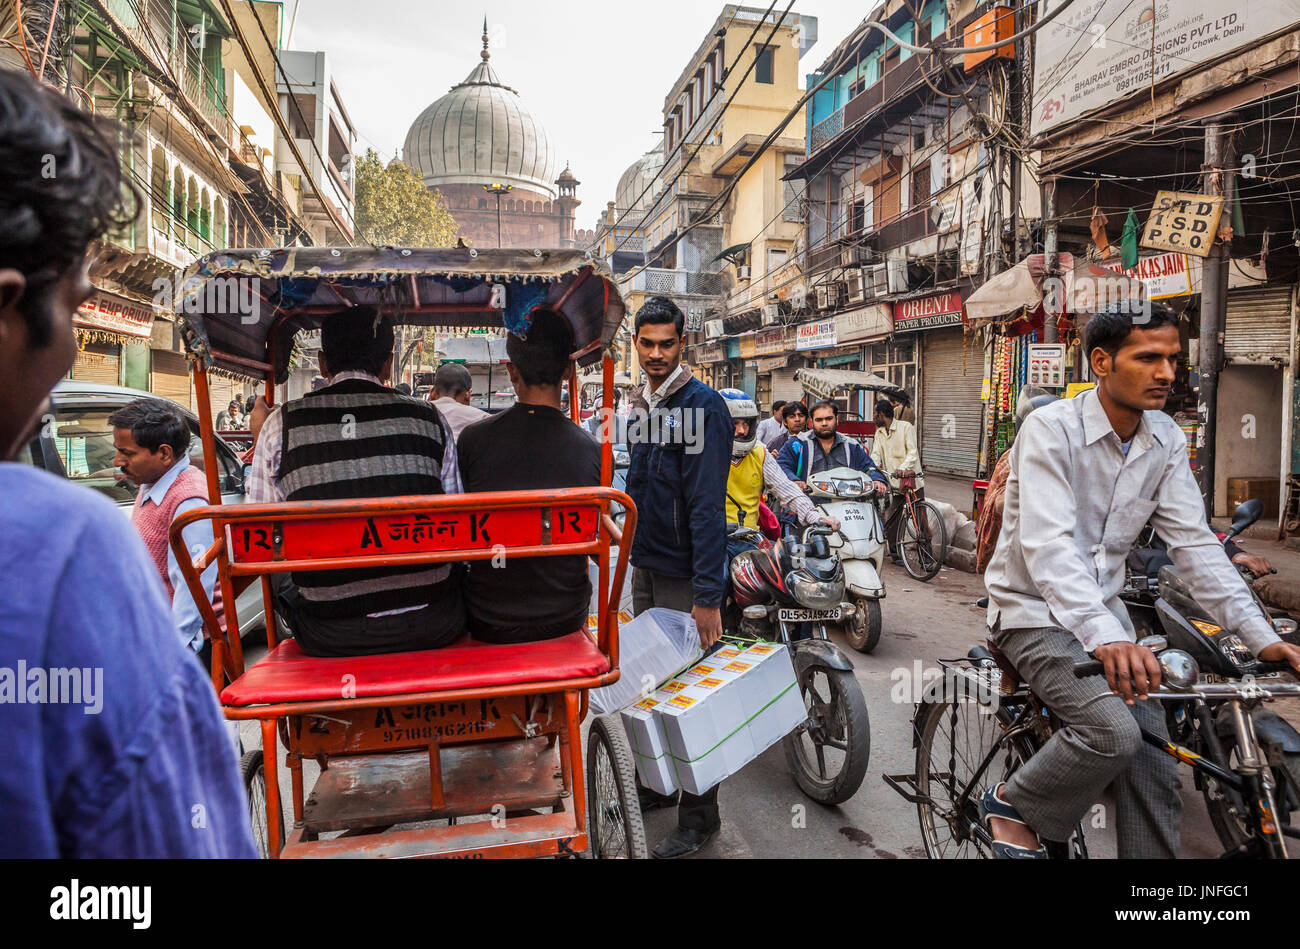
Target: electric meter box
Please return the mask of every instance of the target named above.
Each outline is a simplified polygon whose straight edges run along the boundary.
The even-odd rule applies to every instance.
[[[1065,372],[1065,344],[1029,344],[1027,384],[1052,388],[1061,388],[1067,384]]]

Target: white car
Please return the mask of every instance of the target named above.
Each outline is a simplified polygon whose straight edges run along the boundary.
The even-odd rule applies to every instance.
[[[108,418],[118,409],[139,398],[162,398],[154,394],[128,388],[73,380],[62,380],[51,393],[54,423],[45,425],[38,434],[19,454],[17,459],[101,492],[116,502],[125,515],[129,517],[138,488],[113,467],[115,452]],[[245,469],[239,457],[218,435],[216,442],[223,504],[243,504]],[[265,628],[260,584],[252,584],[236,599],[242,637]],[[204,464],[197,417],[181,406],[193,434],[190,451],[190,462],[202,471]]]

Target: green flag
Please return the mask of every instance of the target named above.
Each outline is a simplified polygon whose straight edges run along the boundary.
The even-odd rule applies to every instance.
[[[1123,230],[1121,241],[1121,260],[1123,268],[1128,269],[1134,268],[1138,261],[1138,242],[1139,224],[1137,216],[1134,210],[1130,207]]]

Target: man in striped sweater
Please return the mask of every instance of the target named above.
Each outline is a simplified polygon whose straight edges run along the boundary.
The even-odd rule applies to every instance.
[[[395,356],[392,319],[373,308],[361,307],[323,317],[319,368],[329,385],[271,411],[259,434],[247,491],[248,502],[262,503],[462,493],[454,434],[436,407],[427,401],[401,395],[387,386]],[[343,656],[428,649],[446,645],[463,634],[467,620],[460,590],[460,565],[420,565],[403,568],[377,568],[295,573],[279,592],[289,623],[303,651],[316,656]]]

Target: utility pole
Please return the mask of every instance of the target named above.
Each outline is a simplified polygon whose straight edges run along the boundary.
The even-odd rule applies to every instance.
[[[1059,343],[1057,321],[1064,308],[1064,298],[1063,283],[1059,282],[1057,200],[1057,180],[1055,176],[1049,176],[1043,179],[1043,207],[1045,263],[1044,281],[1052,288],[1050,304],[1048,298],[1044,298],[1045,310],[1043,343]]]
[[[1207,519],[1214,517],[1215,462],[1218,380],[1222,357],[1227,298],[1229,246],[1223,239],[1225,226],[1221,223],[1220,230],[1203,262],[1197,391],[1198,397],[1198,421],[1196,446],[1197,478],[1204,501]],[[1225,214],[1231,199],[1231,148],[1226,139],[1223,123],[1232,117],[1224,116],[1206,124],[1204,141],[1203,190],[1206,195],[1224,197]],[[1231,232],[1229,222],[1227,232],[1229,241]]]

